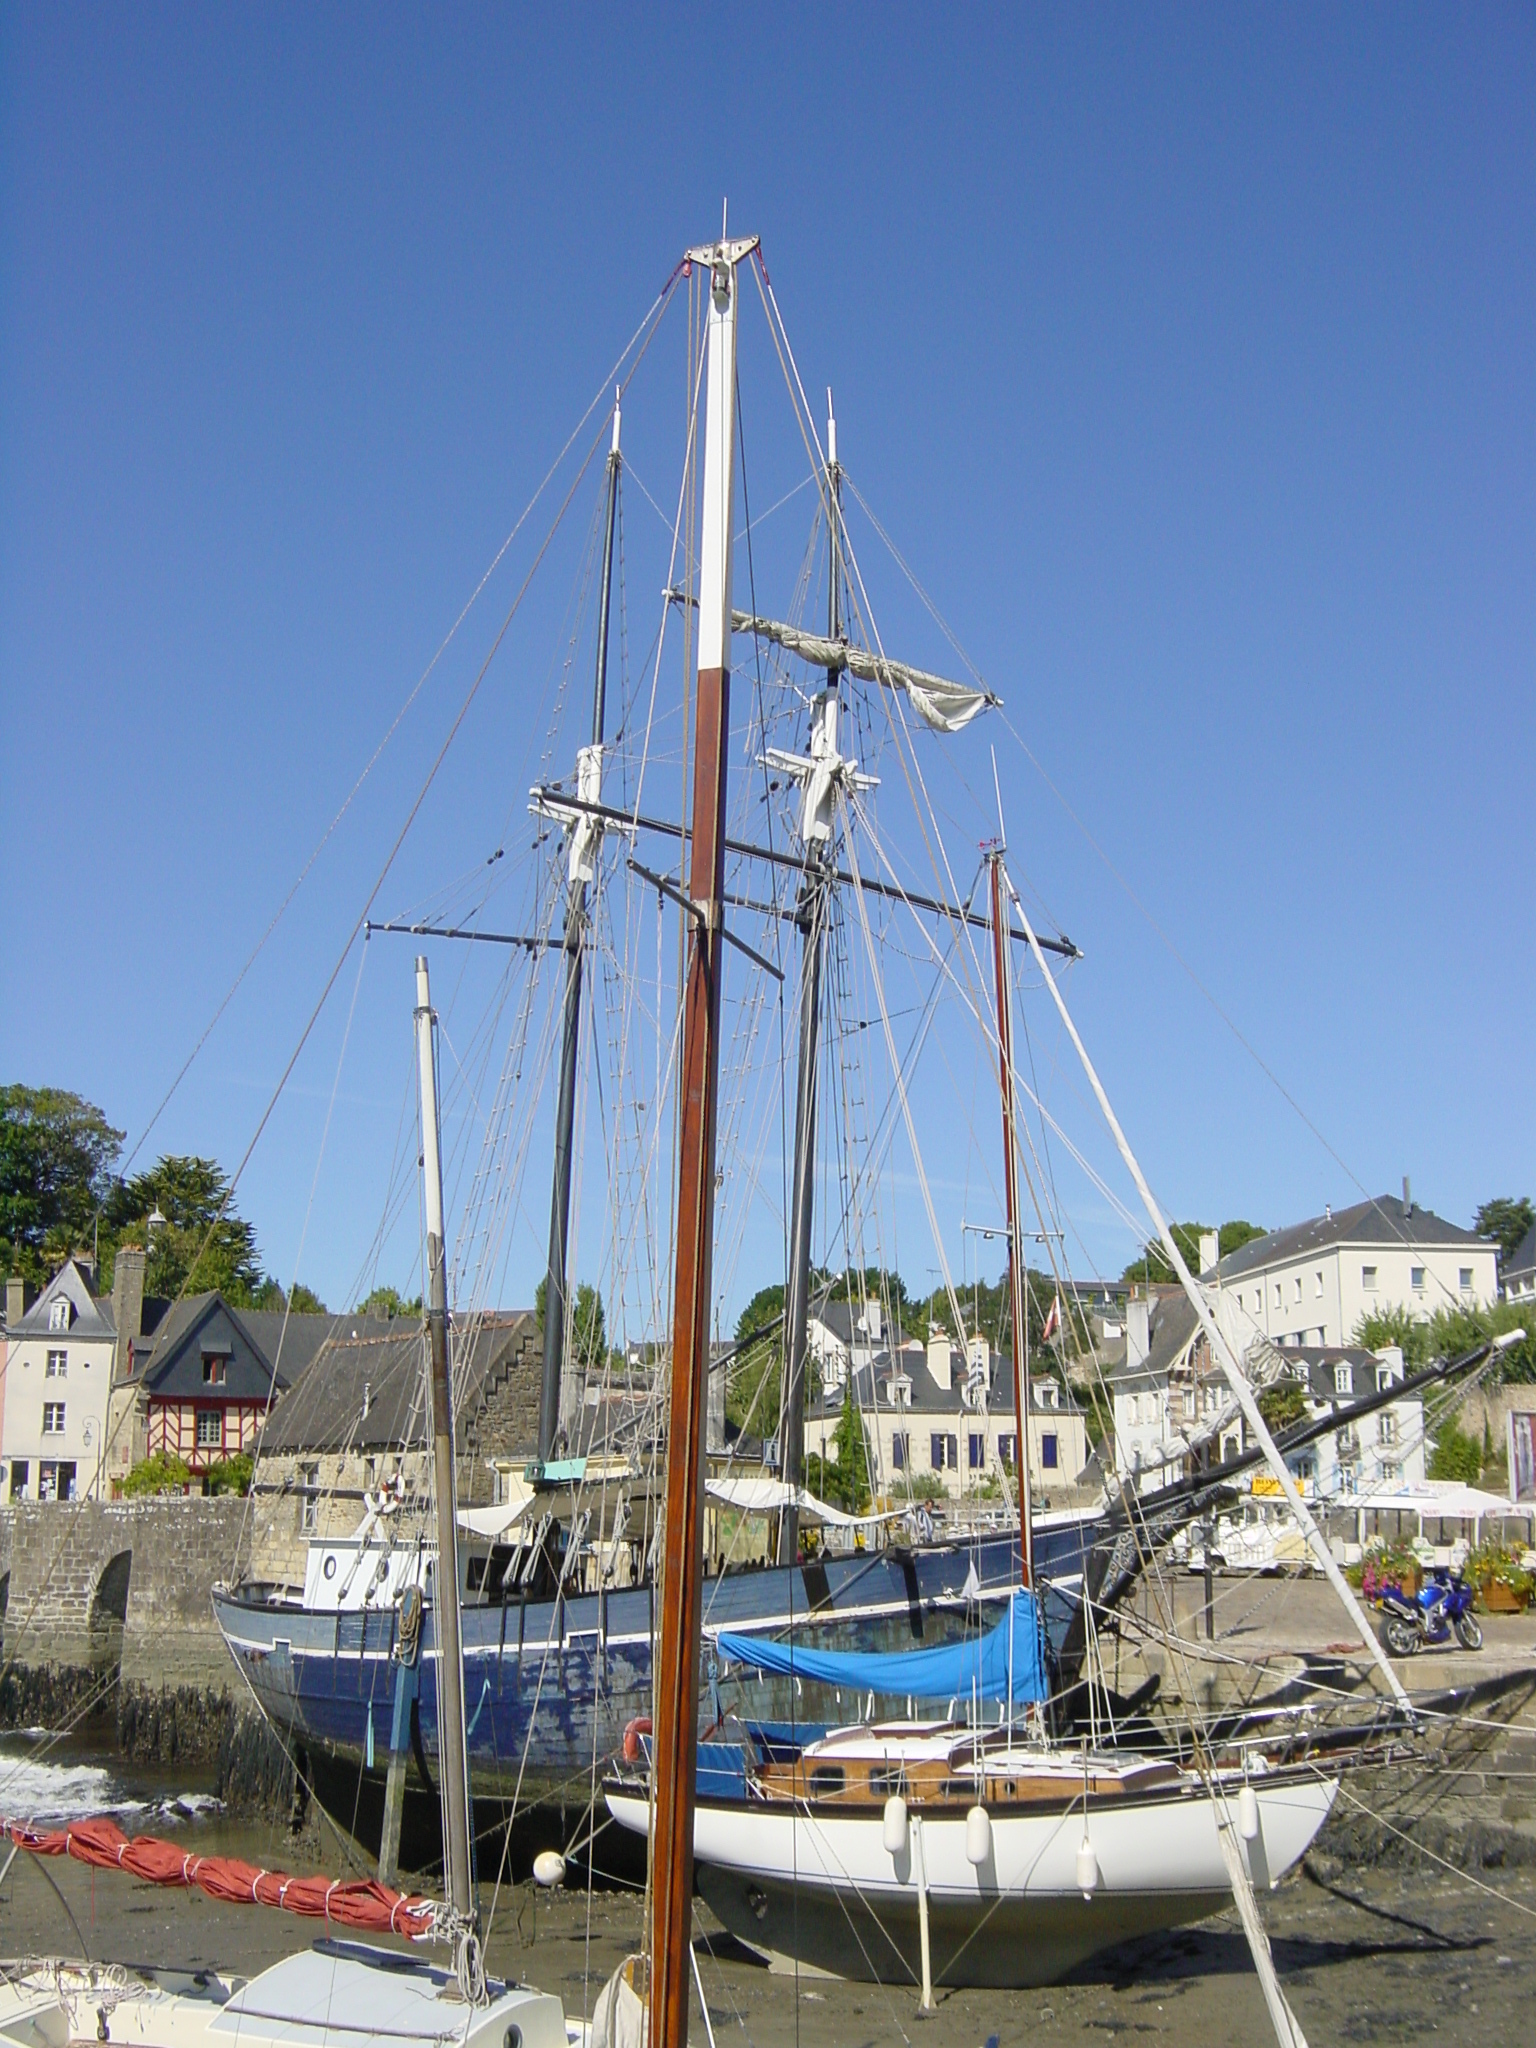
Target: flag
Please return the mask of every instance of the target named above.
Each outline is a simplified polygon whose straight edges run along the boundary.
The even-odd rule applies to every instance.
[[[1059,1333],[1061,1325],[1059,1296],[1053,1296],[1053,1302],[1042,1332],[1042,1342],[1048,1342]]]

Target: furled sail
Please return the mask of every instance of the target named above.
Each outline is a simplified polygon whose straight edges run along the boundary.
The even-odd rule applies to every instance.
[[[784,623],[740,612],[732,612],[733,629],[769,641],[819,667],[903,690],[923,720],[934,730],[952,734],[967,725],[983,707],[998,701],[992,693],[900,663],[847,643]]]
[[[1015,1590],[1008,1613],[988,1635],[925,1649],[886,1653],[819,1650],[791,1642],[722,1631],[716,1640],[721,1659],[755,1669],[895,1697],[906,1695],[925,1700],[969,1698],[974,1690],[983,1701],[1007,1700],[1021,1705],[1048,1698],[1038,1610],[1029,1590]]]

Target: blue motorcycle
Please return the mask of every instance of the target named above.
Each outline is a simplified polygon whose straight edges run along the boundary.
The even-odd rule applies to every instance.
[[[1468,1651],[1480,1650],[1484,1637],[1473,1610],[1474,1588],[1457,1572],[1438,1566],[1432,1568],[1417,1594],[1410,1595],[1395,1587],[1385,1587],[1378,1598],[1382,1614],[1379,1634],[1391,1655],[1402,1657],[1455,1640]]]

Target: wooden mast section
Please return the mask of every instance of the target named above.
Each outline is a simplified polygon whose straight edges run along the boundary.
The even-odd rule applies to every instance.
[[[470,1843],[470,1808],[459,1595],[453,1421],[446,1330],[446,1261],[434,1030],[427,960],[419,956],[416,963],[417,1002],[414,1017],[420,1100],[423,1196],[427,1236],[426,1328],[428,1389],[437,1534],[432,1610],[437,1663],[438,1741],[445,1824],[445,1874],[448,1905],[472,1925],[474,1913]]]
[[[1027,1428],[1030,1399],[1026,1318],[1027,1292],[1019,1227],[1018,1160],[1012,1038],[1012,992],[1008,908],[1003,869],[1003,850],[998,846],[989,855],[1004,1158],[1004,1175],[1009,1272],[1014,1401],[1016,1422],[1015,1473],[1019,1504],[1021,1579],[1025,1589],[1033,1586],[1032,1536],[1029,1493]]]
[[[658,1652],[655,1669],[653,1720],[655,1811],[651,1882],[649,2048],[686,2048],[688,2029],[695,1781],[703,1566],[702,1542],[705,1412],[711,1308],[728,740],[738,264],[756,247],[756,239],[725,241],[688,253],[709,270],[709,289],[692,826],[688,891],[690,922],[683,1014],[672,1366]]]

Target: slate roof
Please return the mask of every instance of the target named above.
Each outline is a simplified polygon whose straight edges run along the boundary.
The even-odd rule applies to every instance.
[[[7,1334],[12,1341],[66,1335],[76,1341],[115,1341],[116,1331],[109,1298],[96,1296],[75,1260],[70,1258]],[[53,1303],[62,1295],[70,1299],[75,1313],[67,1333],[50,1331],[49,1320]]]
[[[265,1398],[277,1366],[277,1392],[290,1387],[302,1376],[328,1337],[339,1329],[364,1326],[363,1318],[294,1312],[285,1318],[284,1311],[235,1310],[215,1291],[186,1297],[158,1319],[146,1342],[142,1335],[133,1346],[133,1379],[157,1395],[236,1399]],[[202,1377],[202,1349],[230,1344],[228,1378],[219,1388],[206,1387]]]
[[[1290,1364],[1304,1368],[1310,1399],[1327,1403],[1353,1400],[1377,1390],[1376,1371],[1383,1362],[1370,1350],[1355,1346],[1347,1347],[1298,1346],[1285,1348],[1283,1355]],[[1354,1375],[1351,1393],[1340,1395],[1335,1386],[1335,1368],[1340,1363],[1352,1365]]]
[[[351,1317],[315,1319],[343,1327],[318,1348],[312,1363],[264,1425],[260,1446],[262,1454],[389,1450],[424,1441],[422,1325],[413,1318],[379,1321]],[[472,1317],[468,1338],[456,1331],[452,1349],[457,1408],[462,1419],[478,1408],[489,1381],[534,1321],[529,1311]]]
[[[1138,1365],[1121,1364],[1111,1375],[1112,1383],[1124,1386],[1140,1386],[1167,1377],[1197,1332],[1197,1317],[1188,1297],[1180,1290],[1156,1296],[1151,1305],[1149,1350],[1146,1358]]]
[[[1349,1244],[1391,1248],[1413,1246],[1488,1248],[1492,1240],[1448,1222],[1416,1204],[1409,1208],[1398,1198],[1386,1195],[1267,1234],[1223,1257],[1217,1269],[1224,1280],[1333,1247]]]
[[[950,1390],[943,1389],[928,1369],[926,1349],[909,1347],[896,1354],[885,1348],[850,1373],[856,1401],[862,1409],[890,1413],[909,1412],[915,1415],[960,1416],[978,1412],[967,1407],[963,1395],[966,1384],[966,1360],[957,1347],[953,1353],[953,1378]],[[993,1352],[987,1400],[989,1413],[998,1414],[1013,1407],[1013,1369],[1011,1355]],[[824,1383],[820,1404],[808,1402],[808,1418],[831,1418],[841,1411],[844,1388]],[[892,1378],[904,1376],[911,1381],[910,1402],[898,1410],[891,1403],[888,1390]],[[1077,1404],[1069,1388],[1061,1385],[1059,1409],[1036,1408],[1035,1413],[1077,1413]]]
[[[1533,1225],[1501,1270],[1500,1278],[1506,1283],[1513,1279],[1524,1279],[1536,1272],[1536,1225]]]

